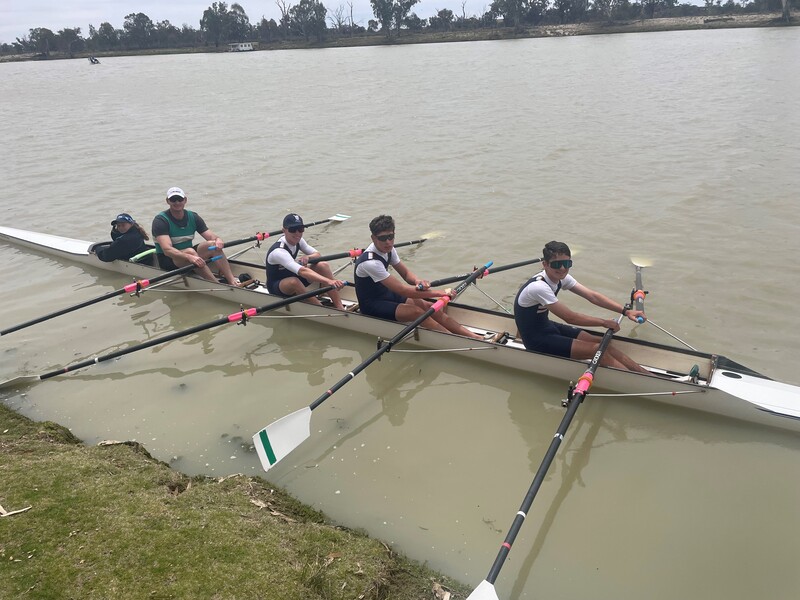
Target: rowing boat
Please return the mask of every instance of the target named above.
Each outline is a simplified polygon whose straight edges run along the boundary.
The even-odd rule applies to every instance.
[[[702,411],[751,422],[800,432],[800,387],[779,382],[722,356],[623,337],[615,336],[614,344],[653,374],[649,375],[602,367],[602,377],[598,377],[603,390],[640,396],[671,405]],[[463,352],[467,357],[532,373],[567,380],[573,379],[585,369],[585,362],[526,351],[519,340],[512,335],[503,343],[494,342],[498,334],[516,331],[513,316],[495,311],[451,302],[447,309],[447,313],[475,332],[485,336],[486,341],[480,341],[453,334],[418,328],[405,343],[430,349]],[[117,261],[102,263],[92,252],[92,242],[0,226],[0,240],[18,246],[61,259],[139,279],[151,279],[165,272],[142,262]],[[359,314],[352,287],[340,290],[346,310],[340,311],[329,306],[295,303],[280,309],[277,313],[320,318],[323,323],[381,339],[390,339],[403,329],[402,324]],[[264,286],[256,284],[250,288],[240,288],[224,284],[214,285],[203,279],[182,275],[170,283],[171,287],[213,294],[218,298],[251,307],[266,305],[281,299],[269,294]],[[233,274],[249,273],[259,278],[262,273],[253,273],[253,266],[232,259]],[[696,364],[700,372],[695,381],[687,376]]]

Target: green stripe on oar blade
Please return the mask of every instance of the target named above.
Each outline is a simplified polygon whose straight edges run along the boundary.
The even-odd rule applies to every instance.
[[[467,598],[467,600],[500,600],[493,585],[486,580],[483,580],[473,591]]]
[[[287,455],[295,448],[306,439],[310,437],[310,424],[312,411],[309,407],[305,407],[274,422],[254,435],[253,442],[262,465],[265,471],[269,470],[272,466]]]

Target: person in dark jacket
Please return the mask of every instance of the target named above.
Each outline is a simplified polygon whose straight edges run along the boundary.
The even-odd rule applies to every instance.
[[[112,241],[110,245],[99,246],[95,249],[97,257],[104,262],[110,262],[116,260],[127,260],[147,249],[145,242],[149,237],[145,230],[127,213],[120,213],[111,223],[112,227],[111,234]]]

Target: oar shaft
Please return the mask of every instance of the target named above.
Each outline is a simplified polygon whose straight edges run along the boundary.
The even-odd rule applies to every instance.
[[[448,295],[434,302],[432,306],[416,319],[405,327],[368,358],[330,388],[313,402],[309,407],[312,411],[316,408],[357,375],[390,349],[407,335],[413,331],[436,312],[443,309],[451,300]],[[461,293],[486,269],[493,263],[489,262],[484,267],[477,269],[461,284],[453,292],[453,299]]]
[[[309,260],[307,264],[315,264],[319,262],[335,260],[342,258],[356,258],[362,254],[364,250],[362,249],[353,249],[351,250],[329,255],[322,256]],[[402,247],[422,243],[427,240],[424,237],[423,239],[401,242],[394,245],[394,248]]]
[[[492,274],[540,262],[542,258],[536,258],[494,268],[485,270],[484,275]],[[469,273],[461,275],[449,277],[437,280],[431,282],[431,287],[437,287],[465,279],[471,274]]]
[[[138,280],[121,288],[92,299],[67,307],[0,331],[0,335],[4,335],[51,319],[74,311],[121,295],[125,293],[133,293],[141,290],[153,284],[176,276],[189,271],[195,268],[195,264],[191,264],[163,274],[148,280]],[[206,264],[217,260],[221,256],[215,256],[206,260]]]
[[[327,286],[317,289],[313,289],[298,295],[287,298],[274,303],[255,308],[245,309],[218,319],[141,343],[131,347],[119,350],[58,369],[39,376],[39,380],[43,380],[103,362],[155,346],[183,337],[229,323],[241,322],[256,315],[283,307],[289,304],[309,298],[332,290],[336,286]]]
[[[271,232],[257,233],[256,235],[228,242],[225,243],[225,248],[255,241],[262,241],[270,237],[273,237],[282,233],[282,229]],[[330,218],[322,220],[304,224],[305,228],[329,222],[333,219]]]
[[[607,329],[587,369],[581,377],[570,400],[566,411],[527,493],[492,566],[486,579],[490,584],[494,584],[531,506],[552,463],[565,434],[574,416],[592,384],[595,372],[613,336],[613,329]],[[618,324],[624,316],[620,315],[617,319]]]

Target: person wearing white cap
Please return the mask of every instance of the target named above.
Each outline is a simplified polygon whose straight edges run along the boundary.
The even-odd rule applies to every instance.
[[[127,260],[147,249],[145,242],[149,237],[143,228],[127,213],[121,213],[111,222],[112,228],[111,233],[112,243],[99,244],[94,247],[94,251],[99,259],[104,262],[110,262],[116,260]]]
[[[240,285],[239,281],[233,274],[229,264],[222,251],[224,243],[206,224],[198,214],[185,208],[188,198],[184,191],[178,187],[171,187],[167,192],[166,201],[169,208],[155,216],[152,226],[152,232],[155,242],[157,260],[161,268],[170,271],[191,264],[195,265],[197,274],[211,281],[217,281],[205,260],[218,255],[223,256],[213,262],[230,285]],[[199,234],[202,238],[211,243],[193,246],[194,234]]]

